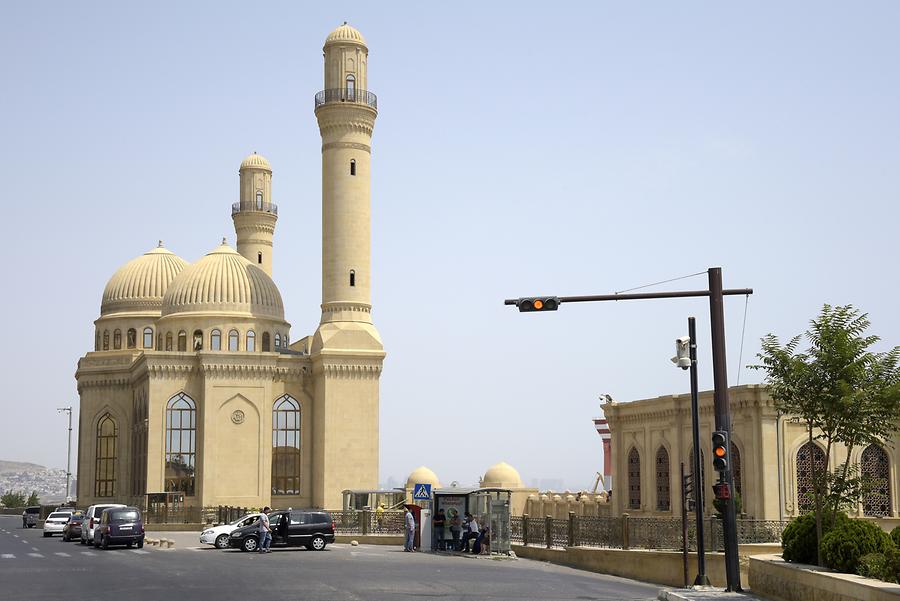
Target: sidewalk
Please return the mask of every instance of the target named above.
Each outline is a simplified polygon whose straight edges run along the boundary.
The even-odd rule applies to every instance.
[[[723,588],[697,586],[689,589],[661,590],[657,598],[660,601],[717,601],[721,600],[746,601],[760,601],[763,599],[748,592],[725,592]]]

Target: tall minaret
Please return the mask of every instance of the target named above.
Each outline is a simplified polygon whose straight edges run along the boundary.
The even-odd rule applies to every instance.
[[[268,160],[254,152],[242,162],[239,170],[240,184],[240,198],[238,203],[233,204],[232,213],[237,239],[237,252],[272,276],[272,258],[274,229],[277,219],[277,206],[271,202],[271,190],[272,170]]]
[[[319,507],[341,506],[343,489],[375,489],[378,484],[379,454],[379,380],[385,354],[379,334],[372,322],[370,254],[370,168],[371,140],[377,108],[375,95],[368,91],[367,80],[368,47],[361,33],[345,23],[327,36],[324,47],[325,89],[315,96],[315,111],[322,139],[322,308],[321,320],[310,347],[314,383],[312,481],[312,505]]]

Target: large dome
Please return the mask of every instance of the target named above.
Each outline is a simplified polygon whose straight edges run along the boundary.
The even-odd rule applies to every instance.
[[[433,488],[441,488],[440,482],[436,474],[432,470],[425,466],[421,466],[412,471],[407,480],[406,488],[411,489],[417,484],[431,484]]]
[[[180,313],[240,313],[283,320],[284,314],[282,298],[275,284],[267,274],[235,251],[224,243],[195,263],[187,267],[171,284],[163,299],[162,306],[162,316]]]
[[[239,169],[241,171],[245,169],[262,169],[271,172],[272,170],[270,163],[265,157],[254,152],[243,160]]]
[[[171,282],[187,267],[188,263],[164,247],[161,242],[159,246],[127,263],[114,273],[106,285],[101,302],[101,315],[126,312],[157,312],[161,310],[163,296]]]
[[[331,43],[346,42],[351,42],[360,44],[364,46],[367,45],[362,35],[358,30],[344,22],[344,23],[331,32],[326,38],[325,43],[327,45]]]
[[[482,487],[505,488],[522,488],[523,484],[519,472],[513,467],[505,462],[501,462],[490,467],[485,473],[482,479]]]

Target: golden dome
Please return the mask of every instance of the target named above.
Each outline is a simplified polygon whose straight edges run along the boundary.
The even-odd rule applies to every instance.
[[[341,42],[350,42],[360,44],[366,47],[366,42],[362,35],[358,30],[344,22],[344,23],[331,32],[327,37],[325,41],[325,45]]]
[[[432,470],[425,466],[421,466],[412,471],[406,482],[406,489],[412,489],[417,484],[431,484],[433,488],[442,488],[440,482],[436,474]]]
[[[188,263],[170,251],[164,248],[161,241],[159,246],[127,263],[115,272],[106,285],[101,302],[101,316],[113,313],[128,312],[160,312],[163,297],[171,282],[187,267]]]
[[[162,301],[162,316],[180,313],[239,313],[284,320],[283,302],[278,289],[272,280],[265,272],[232,249],[223,240],[223,244],[195,263],[188,266],[171,284]]]
[[[262,169],[271,172],[272,170],[271,165],[265,157],[254,152],[242,161],[239,171],[246,169]]]
[[[482,479],[482,487],[491,488],[522,488],[523,484],[519,472],[506,462],[500,462],[490,467],[485,473]]]

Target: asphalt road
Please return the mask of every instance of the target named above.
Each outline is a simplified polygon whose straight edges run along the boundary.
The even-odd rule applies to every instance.
[[[527,560],[493,560],[488,558],[405,553],[399,547],[334,545],[321,552],[281,548],[263,556],[203,546],[192,536],[177,536],[182,541],[196,540],[193,545],[167,549],[145,546],[143,550],[118,548],[105,551],[62,541],[60,537],[43,538],[41,529],[22,529],[20,516],[0,516],[0,599],[13,601],[62,600],[85,598],[100,600],[125,599],[137,601],[194,600],[240,601],[353,600],[441,599],[450,601],[475,599],[520,601],[605,600],[655,600],[659,586]]]

